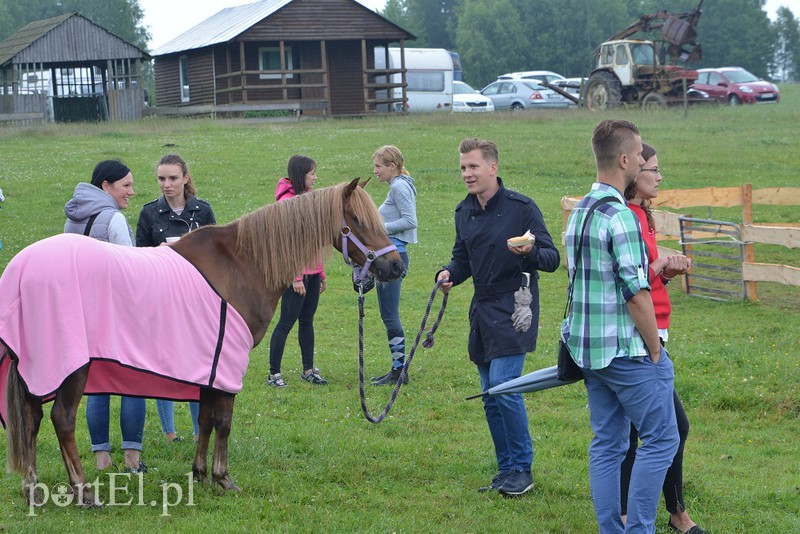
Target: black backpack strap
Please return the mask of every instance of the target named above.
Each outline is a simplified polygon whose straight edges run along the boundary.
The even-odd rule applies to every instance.
[[[94,214],[88,219],[83,235],[88,236],[90,235],[90,232],[92,227],[95,220],[99,214],[99,212],[95,214]]]

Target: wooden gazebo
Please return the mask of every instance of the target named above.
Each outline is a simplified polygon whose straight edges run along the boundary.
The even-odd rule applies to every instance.
[[[28,24],[0,44],[0,120],[47,121],[77,121],[130,120],[142,117],[145,105],[144,90],[141,79],[141,61],[151,59],[147,53],[77,13],[71,13]]]

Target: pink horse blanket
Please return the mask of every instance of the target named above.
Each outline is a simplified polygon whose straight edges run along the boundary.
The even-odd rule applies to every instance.
[[[6,423],[6,379],[11,357],[18,359],[18,370],[30,393],[48,401],[67,377],[90,363],[86,393],[107,393],[180,400],[198,400],[201,386],[236,394],[241,390],[253,342],[251,332],[240,314],[221,297],[194,266],[169,247],[140,248],[120,246],[73,234],[61,234],[30,245],[13,258],[0,279],[0,340],[10,350],[0,361],[0,422]]]

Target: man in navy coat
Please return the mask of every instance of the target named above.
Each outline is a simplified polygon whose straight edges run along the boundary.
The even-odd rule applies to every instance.
[[[459,144],[461,173],[469,194],[455,209],[456,236],[451,261],[437,275],[437,280],[447,280],[439,287],[446,293],[472,276],[474,292],[469,312],[470,328],[468,347],[470,359],[478,366],[482,391],[521,376],[526,353],[535,350],[538,327],[539,304],[538,293],[538,271],[553,272],[559,267],[560,256],[545,225],[541,212],[532,199],[506,188],[498,175],[498,149],[494,142],[478,139],[466,139]],[[524,401],[521,394],[483,396],[486,418],[495,448],[499,472],[482,491],[496,489],[506,496],[522,495],[533,487],[532,467],[533,451]],[[515,308],[514,293],[527,281],[522,273],[530,273],[531,308],[532,318],[530,327],[522,332],[515,329],[512,318]],[[531,242],[522,246],[510,246],[507,239],[523,235],[527,230],[534,236]]]

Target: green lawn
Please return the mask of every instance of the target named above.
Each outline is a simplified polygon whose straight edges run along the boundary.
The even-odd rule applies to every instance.
[[[467,310],[472,291],[468,283],[454,290],[434,348],[417,352],[410,369],[411,378],[386,421],[372,426],[361,414],[358,395],[357,304],[346,265],[334,255],[326,264],[330,282],[316,317],[316,361],[331,385],[318,388],[300,381],[300,351],[294,338],[287,345],[283,370],[290,387],[282,390],[267,388],[268,338],[254,350],[244,389],[237,397],[229,460],[231,473],[243,492],[223,495],[213,488],[194,486],[191,506],[187,506],[192,442],[163,444],[154,402],[149,402],[143,458],[153,469],[145,476],[140,498],[138,480],[117,479],[116,503],[133,502],[92,511],[49,504],[30,513],[19,492],[19,475],[0,475],[0,531],[74,531],[137,532],[161,531],[576,532],[596,532],[588,484],[587,448],[590,437],[585,390],[578,384],[526,396],[536,455],[533,468],[537,488],[527,497],[511,500],[475,491],[495,474],[494,453],[479,400],[463,400],[479,390],[477,372],[466,356]],[[798,186],[800,152],[796,149],[800,86],[783,86],[783,100],[778,106],[748,106],[654,112],[619,110],[603,115],[580,111],[463,116],[449,115],[327,120],[316,122],[252,124],[198,120],[149,120],[126,124],[0,128],[0,185],[7,198],[0,211],[0,268],[26,244],[63,231],[63,206],[78,181],[87,181],[97,160],[119,157],[132,168],[137,192],[126,215],[134,227],[141,204],[158,196],[153,167],[162,154],[175,150],[189,162],[201,197],[210,201],[221,224],[272,201],[275,184],[293,153],[304,153],[318,160],[318,187],[371,175],[371,153],[382,144],[399,145],[418,187],[419,243],[410,249],[411,267],[401,304],[407,338],[414,339],[438,267],[448,261],[454,235],[452,210],[465,193],[458,169],[458,142],[469,135],[494,139],[500,147],[500,173],[506,185],[535,199],[557,242],[561,239],[560,197],[583,195],[595,179],[590,140],[592,127],[605,116],[630,119],[638,124],[645,140],[657,147],[667,189],[752,184],[757,187]],[[701,526],[714,533],[800,531],[800,365],[796,356],[800,345],[800,290],[759,283],[761,303],[723,303],[687,297],[671,285],[674,308],[669,348],[677,373],[676,384],[693,426],[685,453],[685,491],[690,514]],[[528,357],[526,372],[552,365],[567,281],[564,270],[542,275],[539,350]],[[385,373],[390,361],[374,294],[369,293],[365,323],[366,376]],[[38,461],[40,480],[51,486],[67,480],[48,414],[40,432]],[[798,207],[755,207],[754,219],[761,222],[798,222]],[[766,246],[755,253],[758,260],[800,266],[800,251]],[[78,444],[89,479],[98,477],[82,412],[78,421]],[[390,389],[367,388],[369,406],[375,415],[389,399]],[[176,416],[180,434],[192,434],[187,407],[179,403]],[[179,486],[183,501],[163,513],[162,483],[175,503]],[[713,218],[736,221],[741,211],[714,209]],[[374,182],[368,188],[378,204],[384,199],[387,186]],[[657,532],[666,533],[667,513],[660,506]],[[112,422],[112,442],[119,445],[119,427]],[[109,500],[107,474],[100,494]],[[0,458],[5,457],[5,440],[0,440]],[[692,214],[707,217],[702,207]]]

